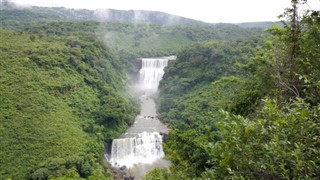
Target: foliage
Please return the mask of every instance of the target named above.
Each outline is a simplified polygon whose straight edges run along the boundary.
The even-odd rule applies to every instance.
[[[159,100],[161,116],[171,127],[168,139],[165,143],[165,148],[172,163],[170,167],[170,173],[150,172],[148,178],[152,179],[158,175],[164,179],[292,179],[319,179],[319,146],[319,71],[319,42],[319,11],[309,10],[299,20],[298,7],[308,1],[297,1],[293,0],[290,8],[286,9],[283,17],[287,23],[281,28],[276,26],[267,31],[272,34],[266,38],[261,46],[248,46],[250,50],[243,51],[241,46],[225,46],[230,42],[216,46],[211,51],[207,43],[188,47],[178,55],[177,61],[169,64],[160,86],[160,95]],[[218,57],[210,59],[222,48],[220,62]],[[209,73],[214,74],[207,80],[204,75]]]
[[[164,145],[172,164],[169,171],[165,169],[156,169],[148,173],[144,179],[318,179],[320,175],[319,129],[320,101],[320,65],[319,61],[320,27],[319,10],[309,10],[300,15],[299,8],[308,0],[291,0],[291,7],[287,8],[281,17],[284,23],[283,27],[274,26],[266,32],[272,34],[264,39],[259,29],[244,29],[228,24],[218,24],[210,26],[188,25],[163,26],[158,24],[139,24],[85,21],[74,21],[75,18],[90,20],[91,11],[82,10],[83,17],[69,17],[67,9],[55,8],[36,8],[26,9],[6,8],[1,11],[0,50],[0,177],[11,179],[109,179],[111,174],[102,167],[103,143],[116,137],[132,124],[138,110],[136,102],[125,92],[124,86],[127,80],[125,72],[136,73],[139,65],[134,58],[176,54],[179,51],[177,60],[169,63],[160,86],[160,92],[158,101],[160,116],[171,128],[168,139]]]
[[[263,179],[293,179],[298,178],[316,179],[319,175],[319,152],[317,148],[319,144],[319,121],[317,117],[319,116],[319,106],[312,107],[301,99],[297,99],[293,103],[285,104],[282,110],[275,100],[264,100],[265,104],[263,108],[255,118],[248,119],[240,116],[234,115],[224,111],[225,118],[217,123],[218,128],[217,135],[221,140],[213,144],[208,144],[209,163],[213,167],[204,173],[202,177],[217,179],[226,178]]]
[[[291,7],[286,9],[286,10],[281,17],[287,22],[291,24],[285,24],[284,28],[281,29],[276,27],[269,30],[274,36],[272,38],[273,44],[269,49],[273,53],[271,57],[273,66],[270,69],[273,75],[276,80],[276,84],[281,91],[284,101],[297,97],[301,97],[306,98],[314,104],[320,103],[318,96],[319,94],[319,88],[318,84],[319,76],[319,48],[314,48],[320,44],[319,37],[319,11],[308,10],[305,14],[299,14],[299,7],[307,2],[303,0],[295,0],[291,2]],[[303,16],[302,20],[300,20],[299,16]]]
[[[86,21],[75,21],[64,15],[68,14],[67,10],[59,8],[26,8],[6,7],[1,13],[2,27],[8,30],[1,30],[1,87],[1,151],[1,177],[23,179],[27,178],[40,179],[97,178],[106,177],[105,172],[100,165],[103,151],[103,142],[110,141],[124,131],[132,123],[138,110],[137,105],[125,92],[124,87],[126,81],[125,70],[135,74],[139,65],[134,58],[141,57],[172,55],[184,46],[196,41],[211,39],[223,40],[228,39],[239,39],[255,34],[259,34],[261,30],[244,30],[236,26],[220,24],[214,27],[202,26],[169,26],[121,23]],[[89,12],[83,11],[83,19]]]
[[[155,180],[168,179],[169,177],[168,171],[167,168],[155,168],[154,170],[147,173],[143,178],[143,179],[148,180]]]
[[[2,10],[0,19],[3,28],[19,30],[25,30],[42,35],[47,34],[63,35],[78,34],[81,38],[81,33],[91,33],[91,36],[98,35],[109,47],[118,52],[122,63],[130,73],[135,73],[138,69],[135,63],[135,58],[146,57],[157,57],[175,54],[184,47],[194,42],[198,42],[210,40],[224,41],[229,40],[245,39],[251,36],[259,36],[261,33],[261,29],[254,28],[248,29],[241,28],[232,24],[224,24],[220,23],[214,25],[203,23],[203,25],[196,23],[187,25],[182,22],[177,24],[166,25],[154,23],[154,24],[123,22],[102,21],[98,13],[110,13],[108,12],[97,12],[86,10],[79,10],[60,8],[48,8],[42,7],[22,8],[18,8],[14,7],[6,7]],[[84,29],[78,30],[79,27]],[[79,22],[82,26],[78,26]]]
[[[195,123],[202,123],[206,124],[207,121],[202,121],[203,118],[211,119],[208,113],[214,109],[218,110],[222,104],[218,102],[219,98],[212,96],[212,82],[217,80],[222,77],[234,74],[240,74],[244,78],[243,83],[249,83],[248,73],[242,72],[241,67],[236,64],[245,63],[247,60],[255,54],[254,46],[259,46],[259,43],[254,41],[238,41],[234,42],[227,42],[223,43],[219,42],[208,42],[195,44],[180,52],[176,61],[170,62],[168,67],[165,70],[165,74],[162,81],[160,83],[160,96],[158,100],[159,107],[158,111],[162,113],[162,117],[165,121],[172,122],[181,122],[181,120],[186,121],[188,125]],[[235,86],[239,86],[239,84],[235,84]],[[241,106],[240,104],[234,106]],[[217,89],[219,87],[215,85]],[[222,90],[218,92],[223,92]]]
[[[85,27],[82,23],[70,24],[75,27],[74,32],[70,32],[66,35],[51,34],[44,29],[38,29],[43,33],[31,33],[0,30],[0,54],[1,58],[0,67],[0,83],[0,128],[1,136],[0,145],[1,165],[0,176],[4,178],[23,179],[41,179],[67,177],[71,176],[80,178],[106,177],[105,171],[100,162],[103,156],[104,146],[104,141],[109,141],[124,131],[133,121],[138,110],[134,102],[124,91],[125,76],[123,74],[124,70],[116,56],[100,41],[96,37],[81,31],[81,27]],[[77,32],[81,32],[80,36],[76,36]]]

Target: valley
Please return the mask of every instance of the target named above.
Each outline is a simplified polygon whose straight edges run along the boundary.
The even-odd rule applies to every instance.
[[[284,9],[277,22],[219,23],[208,23],[157,11],[100,9],[101,10],[71,9],[60,7],[22,7],[12,1],[1,1],[0,30],[0,179],[48,179],[52,180],[87,179],[91,180],[128,179],[158,180],[197,179],[318,179],[320,170],[319,130],[320,100],[320,49],[320,34],[319,9],[305,8],[311,0],[288,0],[288,8]]]

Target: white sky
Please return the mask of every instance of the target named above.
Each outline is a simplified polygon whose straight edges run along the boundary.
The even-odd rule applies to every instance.
[[[131,10],[149,10],[160,11],[172,14],[207,22],[218,23],[218,22],[233,23],[245,22],[266,21],[278,21],[277,16],[281,14],[285,8],[290,6],[290,0],[10,0],[22,5],[53,6],[81,9],[108,9]],[[305,8],[320,9],[320,0],[308,0],[309,6]]]

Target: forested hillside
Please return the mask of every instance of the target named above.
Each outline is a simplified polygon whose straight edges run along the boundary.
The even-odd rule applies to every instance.
[[[199,42],[209,40],[226,41],[238,39],[246,39],[250,37],[256,37],[261,35],[262,29],[246,29],[240,28],[236,25],[218,24],[214,26],[195,26],[197,25],[183,26],[179,25],[173,26],[150,25],[142,24],[139,25],[123,23],[101,23],[97,32],[101,32],[106,41],[111,47],[115,48],[124,59],[128,59],[128,57],[151,57],[169,55],[175,54],[184,47],[195,42]]]
[[[109,177],[102,165],[104,146],[104,142],[109,142],[125,131],[128,126],[132,124],[135,116],[138,112],[138,106],[125,91],[125,85],[128,80],[127,72],[133,73],[138,71],[139,65],[134,58],[141,57],[150,57],[176,54],[180,49],[192,43],[212,39],[222,41],[238,39],[245,39],[251,36],[260,36],[261,30],[257,29],[243,29],[234,25],[220,24],[213,26],[166,26],[154,24],[137,24],[110,22],[79,21],[75,19],[87,19],[89,11],[82,10],[82,16],[72,17],[65,17],[67,9],[46,8],[18,9],[12,5],[1,10],[1,39],[0,43],[1,53],[1,104],[0,108],[1,150],[1,177],[16,179],[74,178],[78,177],[96,179]]]
[[[241,70],[241,64],[245,63],[256,54],[255,48],[260,46],[258,39],[251,39],[253,40],[222,42],[210,42],[198,43],[188,47],[178,54],[178,59],[170,63],[160,84],[159,110],[162,116],[163,120],[173,123],[182,123],[182,119],[189,122],[187,124],[191,126],[194,123],[204,123],[199,119],[211,119],[210,114],[209,117],[204,114],[206,110],[211,111],[214,109],[218,110],[223,105],[219,103],[225,103],[228,99],[215,98],[212,94],[212,82],[217,81],[221,78],[229,76],[232,80],[239,87],[242,81],[244,83],[246,79],[251,79],[250,74]],[[231,90],[238,90],[234,87],[225,87]],[[238,109],[238,107],[230,107],[230,109]],[[247,109],[243,106],[243,110]],[[186,113],[181,113],[182,111]]]
[[[70,21],[75,20],[90,20],[100,22],[120,22],[124,23],[147,24],[170,25],[196,25],[209,26],[212,24],[179,16],[172,15],[167,13],[154,11],[136,10],[127,10],[105,9],[90,10],[86,9],[72,9],[61,7],[47,7],[25,6],[20,6],[13,3],[9,1],[4,0],[1,5],[5,8],[2,9],[3,16],[0,18],[6,26],[15,26],[19,26],[26,25],[28,21],[38,22],[51,21],[56,21],[57,19]],[[26,22],[18,22],[21,18],[29,20]]]
[[[68,33],[63,35],[53,35],[49,33],[31,33],[23,31],[18,32],[2,29],[0,39],[1,58],[0,67],[0,127],[1,131],[0,148],[1,161],[0,166],[0,173],[1,179],[44,179],[64,176],[71,178],[81,177],[85,178],[104,179],[108,176],[102,164],[104,149],[104,143],[111,140],[124,132],[128,126],[132,124],[135,116],[138,111],[137,105],[125,92],[124,86],[126,79],[123,66],[117,56],[88,30],[91,24],[81,23],[74,23]]]
[[[181,25],[186,26],[190,25],[203,26],[215,26],[215,24],[199,21],[191,19],[162,12],[153,11],[137,10],[127,10],[105,9],[90,10],[84,9],[70,9],[62,7],[53,7],[19,6],[7,0],[3,0],[1,5],[2,7],[0,19],[3,25],[13,27],[19,27],[32,24],[36,24],[40,22],[51,22],[59,20],[69,21],[80,20],[103,22],[111,22],[141,24],[153,24],[169,26],[176,25]],[[260,28],[264,29],[270,27],[275,23],[271,22],[248,22],[246,23],[235,24],[241,27],[248,28]],[[22,18],[25,21],[21,21]]]
[[[0,179],[114,179],[115,175],[105,161],[104,152],[107,144],[124,132],[132,124],[139,111],[137,100],[131,97],[126,89],[131,75],[136,75],[141,65],[136,58],[177,55],[177,59],[169,63],[159,87],[160,92],[157,98],[159,117],[170,127],[170,132],[164,144],[167,156],[171,162],[170,171],[166,169],[157,169],[148,173],[145,179],[318,179],[320,170],[320,120],[320,14],[319,10],[305,10],[300,6],[308,0],[291,0],[291,6],[282,14],[283,25],[270,28],[266,31],[261,30],[274,23],[208,24],[188,19],[181,19],[160,12],[108,11],[99,11],[36,7],[28,8],[21,8],[7,1],[1,1],[0,31]],[[103,16],[114,12],[114,20],[108,20]],[[149,17],[134,20],[135,13]]]
[[[135,57],[147,57],[169,55],[174,54],[182,48],[191,43],[207,40],[220,40],[224,41],[238,39],[245,39],[252,36],[260,36],[262,28],[251,28],[245,29],[233,24],[203,24],[191,21],[187,23],[180,21],[168,25],[168,23],[146,22],[135,22],[133,13],[122,11],[100,10],[100,13],[94,13],[94,11],[84,10],[78,10],[62,8],[49,8],[41,7],[19,8],[9,4],[2,9],[0,19],[2,27],[17,30],[28,30],[32,29],[33,32],[45,31],[47,33],[60,35],[70,33],[67,31],[72,31],[72,24],[68,25],[69,22],[76,21],[85,21],[91,23],[91,32],[95,32],[99,37],[104,39],[108,46],[119,52],[123,59]],[[143,17],[148,16],[144,14],[156,14],[151,15],[163,20],[173,19],[167,16],[157,15],[158,12],[145,12],[140,15]],[[99,18],[100,16],[120,18],[123,16],[130,19],[121,21]],[[102,15],[106,13],[111,15]]]
[[[171,55],[176,53],[186,46],[195,42],[210,40],[226,41],[240,39],[246,39],[250,37],[257,37],[261,35],[262,29],[254,28],[245,29],[233,24],[200,25],[194,24],[186,25],[183,23],[174,23],[169,26],[165,24],[158,23],[142,24],[144,23],[117,22],[93,21],[89,10],[84,10],[74,13],[70,10],[62,8],[42,8],[38,7],[18,9],[13,7],[7,7],[2,10],[0,18],[3,27],[17,31],[26,31],[39,34],[41,37],[47,34],[56,35],[67,35],[74,34],[74,21],[80,21],[85,22],[84,31],[93,33],[105,43],[117,54],[124,64],[127,70],[131,73],[136,72],[138,67],[134,58],[145,57],[154,57]]]
[[[169,172],[165,169],[159,169],[149,172],[146,179],[318,179],[320,175],[320,140],[319,136],[320,128],[320,83],[319,78],[320,66],[320,14],[318,10],[309,10],[299,15],[301,5],[307,1],[291,1],[291,7],[285,10],[281,17],[284,22],[284,27],[276,26],[268,30],[270,36],[259,40],[249,39],[241,41],[215,42],[202,42],[187,47],[178,54],[176,61],[170,62],[165,71],[165,75],[160,84],[160,95],[158,101],[160,116],[171,128],[168,141],[164,145],[172,164]]]

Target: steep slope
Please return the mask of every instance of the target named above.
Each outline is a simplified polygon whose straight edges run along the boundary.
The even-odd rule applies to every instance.
[[[213,26],[201,25],[162,25],[170,22],[161,19],[172,17],[158,12],[141,12],[151,15],[146,19],[141,19],[144,23],[150,20],[150,24],[128,23],[124,21],[133,20],[134,12],[115,12],[122,22],[96,22],[98,13],[87,10],[76,10],[61,8],[43,8],[35,7],[28,9],[6,8],[1,11],[1,36],[0,47],[1,51],[0,78],[0,126],[1,134],[0,153],[1,157],[0,176],[16,179],[40,179],[65,177],[70,178],[82,178],[103,179],[107,176],[100,163],[103,158],[103,144],[118,136],[122,132],[132,123],[138,107],[125,92],[124,85],[127,80],[126,71],[135,72],[139,64],[135,61],[135,57],[146,57],[176,54],[180,49],[193,43],[210,40],[216,40],[214,44],[208,43],[203,46],[194,46],[189,57],[181,58],[178,62],[193,60],[185,64],[187,69],[191,68],[190,74],[195,73],[198,77],[189,82],[189,75],[186,79],[178,80],[174,87],[181,86],[194,90],[188,96],[196,97],[198,92],[196,88],[201,89],[204,98],[209,95],[210,84],[216,74],[211,73],[201,66],[202,59],[211,68],[219,68],[212,60],[224,53],[237,54],[229,58],[231,63],[221,67],[223,71],[236,60],[245,58],[245,54],[241,52],[233,52],[232,46],[238,45],[243,47],[238,51],[251,52],[246,43],[242,43],[242,39],[251,38],[252,44],[257,44],[257,39],[250,36],[259,36],[261,31],[257,29],[244,29],[232,24],[217,24]],[[201,110],[209,106],[199,98],[195,98]],[[187,104],[194,101],[186,98],[175,105]],[[212,57],[201,57],[207,50],[212,52]],[[207,80],[204,86],[198,84],[203,78]],[[223,43],[230,40],[235,40],[233,44]],[[206,71],[205,78],[200,74],[202,70]],[[167,116],[175,115],[179,113],[171,112]],[[172,117],[172,122],[178,120]],[[205,69],[195,70],[200,67]],[[184,109],[193,108],[189,106]]]
[[[168,173],[167,169],[157,169],[147,174],[147,179],[318,179],[320,170],[319,130],[320,126],[319,74],[320,70],[319,62],[320,52],[319,48],[320,34],[319,10],[303,12],[302,21],[294,14],[299,11],[298,7],[303,1],[291,1],[291,5],[283,14],[285,22],[291,21],[282,27],[275,27],[268,30],[272,34],[261,43],[248,41],[201,43],[190,46],[179,53],[175,62],[171,62],[167,67],[160,85],[159,109],[161,116],[171,127],[168,139],[164,145],[172,164]]]
[[[255,47],[259,46],[259,41],[250,40],[252,41],[239,41],[233,42],[214,42],[196,43],[186,48],[178,54],[177,60],[170,63],[165,70],[165,74],[159,86],[160,91],[158,101],[159,106],[158,109],[163,119],[164,120],[172,125],[185,126],[196,128],[200,128],[201,124],[205,124],[211,128],[214,128],[213,123],[206,123],[206,121],[214,121],[210,114],[213,109],[217,110],[222,107],[221,101],[229,101],[226,99],[220,100],[213,96],[212,87],[213,89],[212,83],[223,77],[235,75],[242,76],[243,81],[251,76],[245,72],[236,64],[244,63],[255,54]],[[231,103],[229,107],[224,107],[229,110],[236,109],[246,104],[239,104],[238,107],[231,107]],[[246,106],[242,109],[251,108]],[[232,89],[225,89],[225,91],[228,91]],[[219,92],[220,95],[225,92]],[[241,82],[238,82],[240,87]]]
[[[101,164],[104,150],[104,142],[112,139],[124,131],[133,121],[137,111],[136,106],[123,89],[125,80],[124,71],[118,60],[108,48],[94,37],[84,33],[80,36],[62,35],[43,35],[0,30],[0,54],[1,58],[0,67],[0,130],[1,134],[0,153],[1,158],[0,169],[0,178],[25,179],[45,179],[49,177],[60,177],[68,174],[68,177],[103,178],[107,177]],[[84,26],[80,24],[74,24],[73,34],[78,34]]]

